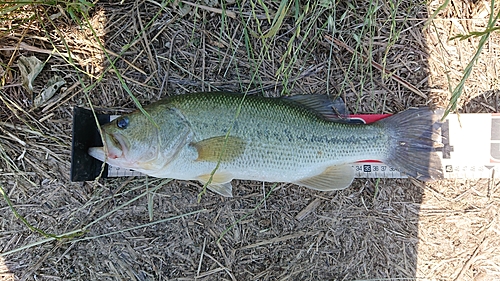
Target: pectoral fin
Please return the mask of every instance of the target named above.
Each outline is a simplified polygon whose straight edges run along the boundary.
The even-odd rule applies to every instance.
[[[226,162],[233,160],[241,155],[245,151],[246,142],[242,139],[238,137],[230,136],[219,136],[206,139],[192,144],[196,148],[198,155],[197,161]]]
[[[223,172],[221,173],[217,173],[213,175],[209,174],[202,175],[197,178],[203,185],[210,181],[210,184],[207,185],[207,188],[225,197],[232,197],[232,187],[231,183],[232,177],[229,173],[225,173]]]
[[[294,182],[295,184],[307,187],[316,190],[325,191],[329,191],[342,189],[347,188],[351,184],[353,180],[355,175],[354,170],[351,165],[345,164],[347,165],[343,165],[331,166],[324,170],[321,174]]]

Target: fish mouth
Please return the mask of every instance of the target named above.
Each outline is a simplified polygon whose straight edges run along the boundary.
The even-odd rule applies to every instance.
[[[109,154],[106,156],[110,159],[124,158],[128,151],[126,143],[123,137],[119,134],[107,134],[106,137],[107,153]]]
[[[91,147],[88,151],[89,155],[101,161],[118,159],[119,158],[124,158],[128,150],[128,148],[124,139],[121,135],[117,134],[105,134],[105,147]]]
[[[88,150],[88,154],[98,160],[104,162],[106,157],[105,158],[105,153],[103,147],[90,147]]]

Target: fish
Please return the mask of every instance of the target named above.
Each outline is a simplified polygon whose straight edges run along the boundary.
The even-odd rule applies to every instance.
[[[439,114],[427,107],[411,108],[371,124],[352,124],[344,116],[339,116],[335,102],[326,95],[299,95],[274,98],[226,92],[202,92],[171,96],[143,107],[147,114],[137,111],[123,115],[100,128],[104,146],[89,148],[88,153],[93,157],[113,166],[135,170],[153,177],[183,180],[197,180],[213,191],[223,196],[232,197],[232,179],[291,183],[322,191],[342,190],[350,186],[356,175],[351,163],[366,160],[379,161],[396,168],[407,175],[423,181],[439,180],[443,177],[441,162],[438,152],[439,142]]]

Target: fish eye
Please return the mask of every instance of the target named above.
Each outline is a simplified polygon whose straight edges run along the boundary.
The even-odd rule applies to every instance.
[[[118,119],[116,125],[117,123],[118,128],[122,129],[126,129],[128,127],[129,123],[129,118],[127,117],[120,117],[122,118]]]

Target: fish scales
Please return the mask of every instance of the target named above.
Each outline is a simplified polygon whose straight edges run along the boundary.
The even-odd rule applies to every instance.
[[[436,133],[434,126],[438,118],[429,108],[409,110],[370,125],[349,124],[334,116],[333,103],[325,96],[302,96],[287,98],[271,98],[220,92],[181,95],[170,97],[145,107],[154,123],[139,112],[125,115],[102,128],[107,154],[104,148],[90,148],[89,153],[94,157],[125,168],[130,168],[153,176],[209,182],[209,188],[225,196],[231,196],[231,179],[240,179],[285,182],[290,182],[321,190],[333,190],[348,187],[354,178],[354,172],[349,164],[361,160],[379,160],[398,167],[412,176],[426,180],[440,178],[439,161],[434,149]]]
[[[242,104],[243,96],[231,93],[221,95],[205,94],[194,96],[187,100],[180,96],[176,96],[168,102],[185,116],[195,135],[194,141],[225,135],[230,130],[230,135],[240,137],[248,142],[244,154],[230,162],[221,164],[221,168],[232,167],[244,170],[252,163],[253,169],[262,168],[285,173],[279,181],[289,178],[288,173],[298,173],[289,168],[302,169],[306,167],[338,164],[337,163],[353,162],[361,158],[366,159],[382,160],[387,152],[388,137],[383,128],[376,126],[368,126],[327,121],[310,110],[290,102],[283,103],[280,99],[265,98],[256,96],[246,96]]]

